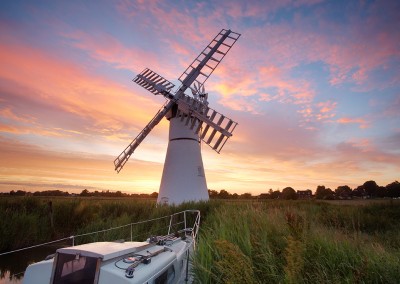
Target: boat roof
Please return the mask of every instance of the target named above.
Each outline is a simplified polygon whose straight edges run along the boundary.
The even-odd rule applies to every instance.
[[[78,254],[82,256],[101,258],[105,261],[128,254],[137,252],[147,248],[154,245],[147,242],[126,242],[122,243],[110,242],[94,242],[96,243],[91,243],[74,246],[73,247],[61,248],[57,250],[57,253],[70,254],[74,255]]]

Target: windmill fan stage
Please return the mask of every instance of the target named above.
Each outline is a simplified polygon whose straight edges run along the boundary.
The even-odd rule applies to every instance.
[[[153,71],[147,68],[132,80],[155,95],[162,95],[168,100],[159,110],[153,118],[114,161],[115,171],[120,172],[134,151],[157,124],[165,117],[169,120],[169,139],[157,203],[162,204],[178,204],[188,201],[195,201],[208,200],[208,191],[202,159],[200,144],[201,140],[219,153],[232,134],[238,123],[209,107],[208,95],[205,91],[204,84],[241,35],[230,30],[222,29],[211,42],[179,77],[181,84],[176,91],[172,91],[175,85]],[[191,90],[191,96],[184,93],[187,89]]]

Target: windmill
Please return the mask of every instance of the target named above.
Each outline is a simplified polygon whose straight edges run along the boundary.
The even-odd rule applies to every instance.
[[[169,132],[169,139],[157,203],[166,204],[179,204],[186,201],[193,201],[208,200],[208,191],[201,154],[200,139],[218,153],[219,153],[236,127],[237,123],[208,106],[208,96],[203,85],[241,35],[230,30],[222,29],[211,42],[179,77],[181,85],[176,91],[171,90],[176,86],[153,71],[147,68],[132,80],[155,95],[162,95],[167,99],[166,103],[162,106],[153,118],[114,161],[115,169],[119,173],[135,150],[156,125],[165,117],[170,121]],[[192,96],[185,94],[187,89],[191,90]]]

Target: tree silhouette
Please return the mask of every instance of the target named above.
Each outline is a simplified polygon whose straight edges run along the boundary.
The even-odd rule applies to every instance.
[[[376,183],[375,181],[371,180],[370,181],[366,181],[363,185],[365,191],[367,195],[368,196],[372,198],[377,196],[379,187]]]
[[[361,185],[357,187],[358,188],[353,189],[352,195],[356,197],[364,197],[366,194],[363,186]]]
[[[295,190],[291,187],[287,187],[283,189],[281,194],[281,198],[284,199],[289,200],[293,200],[297,199],[297,195]]]
[[[82,192],[80,194],[80,196],[89,196],[90,195],[88,190],[86,189],[82,190]]]
[[[387,194],[388,197],[395,198],[399,198],[400,196],[400,183],[397,181],[391,183],[386,186]]]
[[[271,200],[272,199],[276,199],[280,198],[281,194],[282,193],[278,190],[275,191],[273,191],[270,195]]]
[[[334,199],[334,192],[329,188],[324,187],[326,186],[320,185],[319,185],[316,190],[316,191],[315,195],[316,199]]]
[[[351,197],[352,195],[352,191],[350,187],[346,185],[342,186],[338,186],[336,190],[335,189],[336,196],[342,199],[347,199]]]
[[[218,197],[224,199],[229,199],[230,195],[230,193],[223,189],[219,192]]]
[[[245,199],[251,199],[252,198],[252,194],[250,193],[244,193],[240,195],[240,198]]]
[[[214,190],[208,190],[209,196],[211,199],[218,198],[218,191]]]

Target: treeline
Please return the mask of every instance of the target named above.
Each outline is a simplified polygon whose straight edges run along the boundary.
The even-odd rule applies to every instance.
[[[67,197],[72,197],[76,196],[85,197],[121,197],[144,198],[157,198],[159,193],[155,192],[148,194],[140,194],[134,193],[130,194],[126,193],[122,193],[121,191],[112,191],[108,190],[102,191],[96,191],[91,192],[85,188],[81,193],[70,193],[66,191],[54,190],[39,191],[33,192],[28,192],[23,190],[19,190],[15,191],[13,190],[8,193],[0,193],[0,195],[15,196],[44,196]]]
[[[322,185],[317,186],[314,195],[310,189],[306,190],[296,190],[291,187],[285,187],[282,191],[269,189],[268,193],[263,193],[257,196],[253,196],[251,193],[237,194],[231,194],[225,190],[218,191],[214,190],[209,190],[209,196],[213,199],[251,199],[255,198],[262,199],[307,199],[311,198],[328,200],[341,199],[363,198],[367,199],[372,198],[400,198],[400,182],[395,181],[385,186],[379,186],[375,181],[371,180],[353,189],[346,185],[340,186],[333,190]]]
[[[296,190],[291,187],[285,187],[282,191],[278,190],[269,189],[268,193],[263,193],[255,196],[248,192],[241,194],[234,193],[232,194],[223,189],[218,192],[217,190],[208,190],[210,199],[308,199],[312,198],[329,200],[340,199],[344,199],[363,198],[367,199],[372,198],[400,198],[400,183],[395,181],[385,186],[379,186],[375,181],[371,180],[353,189],[346,185],[340,186],[333,190],[322,185],[317,186],[314,195],[310,189],[304,190]],[[8,193],[0,193],[0,195],[15,196],[58,196],[71,197],[75,196],[88,197],[120,197],[143,198],[157,198],[159,193],[155,192],[150,194],[124,193],[120,191],[112,191],[108,190],[104,191],[95,191],[91,192],[85,188],[81,193],[74,194],[66,191],[54,190],[28,192],[21,190],[14,191],[14,189]]]
[[[375,181],[371,180],[353,189],[346,185],[337,187],[335,190],[333,190],[324,186],[318,186],[315,193],[315,197],[318,199],[340,199],[363,198],[400,198],[400,184],[397,180],[385,186],[379,186]]]

